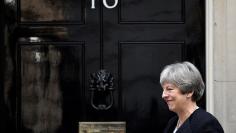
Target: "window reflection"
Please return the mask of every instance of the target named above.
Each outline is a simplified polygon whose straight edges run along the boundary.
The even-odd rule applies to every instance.
[[[22,69],[21,77],[22,81],[21,95],[22,103],[21,109],[22,125],[28,130],[34,131],[32,133],[49,132],[55,132],[61,126],[62,122],[62,92],[61,92],[59,68],[61,57],[60,51],[54,46],[24,46],[22,49],[22,57],[21,61]]]
[[[82,10],[81,0],[73,0],[69,1],[61,0],[21,0],[20,3],[21,17],[21,21],[26,22],[35,22],[33,21],[40,22],[48,22],[55,21],[53,22],[77,21],[81,21],[81,16]]]
[[[16,1],[15,3],[15,0],[5,0],[5,2],[6,4],[15,5]]]
[[[73,133],[78,129],[78,125],[74,124],[79,121],[79,119],[81,108],[81,92],[83,89],[82,84],[82,66],[81,68],[82,60],[82,45],[78,43],[78,45],[70,44],[66,44],[66,45],[58,43],[55,46],[55,42],[49,43],[42,43],[37,42],[35,45],[21,44],[19,53],[20,59],[20,67],[21,93],[19,94],[20,108],[19,114],[20,114],[19,120],[20,132],[41,133],[54,133],[58,132],[63,133],[65,129],[68,133]]]
[[[21,20],[24,21],[30,20],[33,21],[37,20],[40,21],[48,21],[63,20],[64,18],[62,6],[62,3],[59,1],[56,2],[55,0],[54,2],[51,0],[21,0],[21,9],[22,15]]]

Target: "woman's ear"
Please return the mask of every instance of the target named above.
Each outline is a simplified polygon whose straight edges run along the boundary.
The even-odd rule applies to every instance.
[[[191,98],[194,92],[194,91],[187,93],[186,96],[187,98]]]

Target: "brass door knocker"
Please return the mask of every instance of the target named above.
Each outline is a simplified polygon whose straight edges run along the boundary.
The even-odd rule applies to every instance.
[[[89,90],[91,91],[91,95],[90,102],[92,107],[97,110],[107,110],[112,107],[114,101],[113,94],[114,89],[113,85],[113,81],[114,79],[111,73],[110,73],[106,70],[99,70],[99,71],[90,75],[90,79]]]

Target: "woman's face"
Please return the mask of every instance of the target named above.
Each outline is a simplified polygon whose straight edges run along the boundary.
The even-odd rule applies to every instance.
[[[176,85],[169,83],[164,83],[162,86],[163,90],[162,97],[164,99],[168,106],[169,110],[177,113],[177,112],[182,110],[184,108],[186,101],[187,103],[186,94],[182,94],[180,90]]]

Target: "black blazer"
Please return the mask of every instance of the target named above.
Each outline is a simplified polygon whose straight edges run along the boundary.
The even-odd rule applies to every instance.
[[[190,116],[179,128],[176,133],[224,133],[223,129],[217,119],[212,115],[204,110],[200,108],[196,110],[195,110]],[[178,119],[177,115],[176,117],[175,115],[174,117],[170,119],[166,128],[164,131],[164,133],[173,133],[174,130],[176,126]]]

